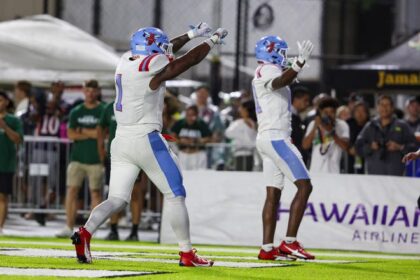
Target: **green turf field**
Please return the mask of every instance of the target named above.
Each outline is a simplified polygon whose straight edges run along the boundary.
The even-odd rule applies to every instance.
[[[63,276],[89,274],[94,270],[104,271],[111,274],[115,271],[123,271],[130,275],[140,272],[154,272],[158,274],[117,277],[110,275],[116,279],[285,279],[420,279],[420,255],[404,255],[341,251],[312,250],[317,256],[318,263],[300,262],[266,262],[258,261],[256,257],[258,249],[251,247],[197,246],[201,255],[215,259],[215,266],[211,268],[190,268],[178,267],[177,246],[140,242],[114,242],[98,240],[94,240],[92,244],[94,263],[89,265],[85,264],[78,264],[73,255],[73,247],[68,240],[49,238],[32,238],[0,237],[0,279],[57,279],[56,276],[33,276],[40,271],[45,274],[53,273]],[[255,268],[260,265],[282,265],[288,266]],[[86,277],[64,277],[62,279],[86,279]],[[3,275],[12,271],[18,275]],[[244,265],[253,266],[253,268],[239,267]],[[21,271],[30,276],[21,276]]]

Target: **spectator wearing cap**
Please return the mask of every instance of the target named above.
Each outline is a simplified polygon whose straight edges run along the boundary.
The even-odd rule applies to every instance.
[[[386,95],[383,95],[378,98],[377,105],[377,109],[378,115],[371,121],[367,123],[357,138],[356,143],[356,147],[357,153],[365,158],[367,167],[367,174],[403,176],[405,166],[402,162],[403,155],[416,149],[416,143],[414,134],[407,123],[403,120],[397,119],[394,115],[394,104],[392,98]]]
[[[293,88],[292,99],[292,104],[291,109],[292,115],[291,122],[292,128],[291,137],[294,144],[302,155],[303,159],[306,164],[307,161],[307,151],[302,148],[302,143],[305,133],[306,127],[305,122],[301,119],[301,114],[307,110],[310,104],[310,92],[308,88],[301,86]]]
[[[369,109],[367,105],[362,101],[357,101],[353,106],[353,110],[352,117],[346,122],[349,126],[350,130],[350,145],[348,150],[347,165],[347,172],[353,174],[364,174],[365,161],[361,156],[357,154],[355,144],[356,144],[356,140],[359,134],[363,128],[370,118]]]
[[[351,111],[348,106],[344,105],[338,107],[337,112],[337,118],[339,119],[347,122],[351,117]]]
[[[331,173],[340,173],[340,164],[342,153],[348,149],[349,133],[349,128],[346,122],[341,120],[336,117],[336,111],[338,107],[338,103],[336,99],[328,97],[323,99],[318,106],[318,111],[316,117],[308,126],[302,145],[303,149],[308,149],[312,147],[312,151],[310,167],[310,172]]]
[[[23,136],[22,124],[18,118],[13,115],[8,113],[8,109],[10,108],[11,101],[6,92],[0,91],[0,235],[3,235],[3,228],[6,219],[8,206],[8,198],[12,193],[12,187],[14,174],[16,170],[16,158],[17,154],[16,145],[22,142]]]
[[[97,147],[97,127],[101,115],[104,109],[104,105],[97,100],[97,93],[99,86],[97,80],[90,80],[84,83],[83,91],[85,98],[84,102],[71,110],[68,125],[68,138],[74,141],[71,152],[70,158],[70,162],[67,169],[67,189],[65,202],[66,212],[66,227],[55,235],[58,237],[69,237],[72,233],[77,210],[76,206],[77,194],[86,176],[88,178],[91,198],[91,207],[93,208],[101,202],[101,190],[103,183],[103,167],[101,163]]]

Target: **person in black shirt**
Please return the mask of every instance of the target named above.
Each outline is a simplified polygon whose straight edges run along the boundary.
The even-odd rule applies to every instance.
[[[405,119],[410,127],[413,133],[415,133],[417,138],[419,137],[417,136],[420,132],[420,116],[419,118],[420,111],[420,107],[418,102],[416,98],[414,97],[413,97],[407,100],[405,108],[406,108],[406,112]],[[419,142],[420,138],[416,140]]]
[[[347,169],[348,173],[355,174],[364,174],[364,159],[358,155],[357,155],[355,147],[356,140],[359,134],[365,125],[369,120],[369,110],[366,104],[362,101],[358,101],[354,104],[353,109],[352,116],[347,122],[349,126],[350,130],[350,146],[348,151],[347,164]]]
[[[383,95],[378,98],[377,107],[378,116],[366,124],[358,136],[356,142],[356,149],[358,154],[365,157],[368,174],[379,175],[388,175],[401,176],[404,174],[405,166],[401,161],[404,154],[416,149],[417,145],[415,139],[414,134],[405,121],[398,119],[394,116],[394,103],[390,96]]]
[[[298,149],[302,155],[305,164],[307,160],[307,155],[306,151],[302,147],[302,141],[304,137],[306,128],[305,122],[301,119],[300,114],[306,110],[307,110],[310,104],[310,94],[309,90],[305,87],[300,86],[293,89],[292,100],[292,105],[291,109],[292,113],[292,120],[291,118],[292,126],[292,130],[291,137],[294,144]]]

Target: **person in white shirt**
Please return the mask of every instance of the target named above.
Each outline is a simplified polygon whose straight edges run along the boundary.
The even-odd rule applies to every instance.
[[[298,43],[299,56],[288,63],[287,56],[288,44],[277,36],[265,36],[258,41],[255,49],[258,65],[252,83],[258,123],[257,148],[263,161],[263,171],[266,181],[266,198],[262,216],[263,220],[263,243],[258,258],[264,260],[274,260],[294,258],[314,259],[313,255],[304,250],[296,238],[312,187],[309,175],[298,150],[291,142],[291,92],[289,86],[296,78],[308,59],[313,49],[313,44],[309,41],[303,41],[302,44]],[[297,191],[290,208],[289,221],[285,240],[277,247],[273,245],[277,213],[282,190],[284,186],[284,177],[286,177],[296,185]]]
[[[90,239],[99,226],[113,214],[126,207],[130,201],[133,185],[141,169],[163,194],[165,206],[168,213],[168,218],[179,244],[180,250],[179,266],[213,266],[213,261],[199,257],[192,247],[189,228],[189,218],[185,202],[186,193],[177,159],[162,134],[162,114],[166,89],[165,82],[178,76],[203,60],[214,46],[222,43],[222,39],[228,34],[227,29],[219,28],[210,36],[211,28],[205,23],[200,23],[188,32],[169,41],[168,37],[162,30],[152,27],[141,28],[132,35],[131,42],[131,50],[122,56],[116,70],[115,80],[116,94],[114,109],[117,125],[116,135],[111,145],[111,173],[108,198],[93,210],[85,226],[80,228],[72,237],[73,242],[79,262],[88,263],[92,262],[90,250]],[[172,52],[176,52],[192,38],[211,36],[181,57],[175,59]]]
[[[349,146],[350,133],[348,124],[344,121],[336,117],[336,112],[339,105],[335,99],[331,98],[325,98],[319,104],[318,109],[318,113],[314,120],[309,124],[301,146],[305,149],[312,148],[312,153],[310,166],[309,170],[312,172],[327,173],[340,173],[340,163],[343,151],[346,152]]]
[[[239,110],[240,118],[232,122],[226,130],[225,132],[225,136],[233,141],[233,152],[235,160],[235,171],[252,171],[253,167],[253,162],[256,140],[257,132],[255,107],[255,103],[252,101],[245,101],[239,106]]]
[[[29,103],[29,97],[31,93],[32,84],[27,81],[18,81],[15,86],[14,91],[15,101],[16,103],[15,116],[20,117],[26,113],[29,109],[30,104]]]

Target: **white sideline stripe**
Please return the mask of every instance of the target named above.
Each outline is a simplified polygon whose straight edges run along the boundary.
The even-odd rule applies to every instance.
[[[75,251],[71,250],[44,249],[22,248],[0,248],[0,255],[17,256],[40,257],[76,257]],[[127,253],[117,252],[107,252],[99,251],[95,252],[95,256],[101,257],[125,256],[127,255]]]
[[[155,274],[155,272],[129,271],[119,271],[97,270],[87,270],[83,269],[79,270],[61,269],[44,269],[22,268],[16,268],[0,267],[0,275],[14,275],[37,276],[72,277],[89,278],[106,277],[129,276],[135,276],[151,274]]]
[[[71,258],[75,258],[75,252],[68,250],[44,249],[34,249],[26,248],[22,249],[8,248],[0,248],[0,255],[14,256],[37,257],[46,257]],[[124,261],[139,262],[152,262],[165,263],[178,264],[178,260],[167,259],[147,258],[140,258],[116,257],[113,255],[119,255],[112,252],[99,252],[94,254],[94,259],[100,259]],[[273,267],[277,267],[288,266],[291,264],[279,263],[262,263],[240,262],[235,262],[217,261],[214,266],[224,267],[239,268],[252,268]],[[120,254],[127,255],[127,253],[118,253]]]
[[[341,252],[333,253],[323,252],[319,252],[315,254],[316,256],[335,257],[367,258],[386,259],[411,260],[420,260],[420,256],[412,256],[392,255],[382,254],[360,253],[349,253]],[[93,249],[98,248],[128,249],[145,250],[165,251],[172,250],[177,251],[180,249],[176,246],[145,245],[131,245],[99,244],[92,244]],[[213,252],[236,253],[244,253],[257,254],[259,249],[220,248],[210,248],[203,246],[205,247],[198,248],[202,251]],[[40,245],[59,246],[74,247],[69,243],[69,244],[57,242],[47,242],[41,241],[37,242],[29,241],[12,241],[0,240],[0,244],[5,244]],[[128,254],[129,252],[125,253]]]
[[[75,257],[75,252],[68,250],[46,249],[37,249],[27,248],[23,249],[9,248],[0,248],[0,255],[16,256],[39,257],[63,257],[70,258]],[[144,256],[171,257],[178,258],[178,254],[166,253],[138,253],[108,252],[98,251],[94,253],[94,257],[98,259],[104,259],[128,261],[135,261],[140,260],[144,262],[159,262],[176,263],[179,261],[171,260],[164,260],[152,258],[131,258],[117,257],[120,256],[125,256],[129,255]],[[235,267],[256,267],[279,266],[275,264],[251,263],[251,265],[244,265],[233,262],[218,261],[216,266]],[[256,261],[257,257],[224,256],[223,256],[203,256],[208,258],[219,259],[247,260]],[[327,260],[312,260],[304,262],[321,263],[352,263],[355,261]],[[305,260],[297,260],[301,262]]]
[[[362,253],[326,253],[320,252],[315,254],[316,256],[337,257],[361,258],[368,258],[385,259],[406,260],[420,260],[420,256],[409,256],[393,255],[389,255]]]
[[[245,260],[249,260],[254,261],[258,259],[255,255],[255,257],[243,256],[219,256],[215,255],[209,256],[203,255],[203,257],[208,258],[212,258],[216,260],[218,263],[217,259],[224,259]],[[296,261],[312,263],[330,263],[343,264],[361,262],[359,261],[335,260],[307,260],[297,259]],[[133,255],[154,256],[162,256],[175,257],[179,256],[177,254],[165,253],[135,253],[129,255]],[[285,261],[288,262],[292,263],[295,261]]]
[[[218,261],[216,259],[213,266],[216,267],[242,268],[255,268],[278,267],[282,267],[289,266],[292,264],[286,263],[262,263],[240,262],[236,262]],[[99,259],[117,260],[121,261],[142,262],[154,262],[165,263],[178,264],[178,260],[163,259],[145,258],[136,258],[110,257],[112,258],[106,257],[100,257]]]

